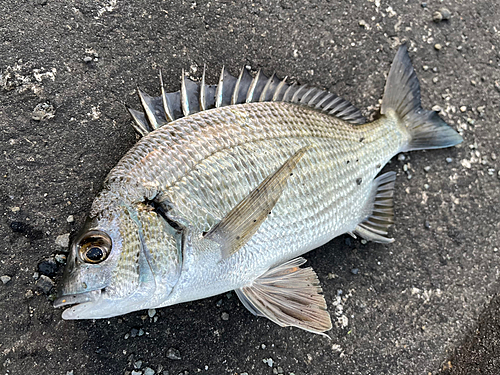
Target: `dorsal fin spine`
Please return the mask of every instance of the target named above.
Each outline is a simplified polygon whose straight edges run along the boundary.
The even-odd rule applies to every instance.
[[[205,101],[206,91],[205,77],[206,71],[206,66],[204,63],[204,65],[201,84],[199,98],[200,111],[203,111],[207,109],[206,106],[206,99]]]
[[[325,102],[334,96],[336,95],[332,93],[327,93],[327,95],[318,102],[315,106],[315,108],[320,108],[324,103]]]
[[[181,103],[182,109],[184,116],[188,116],[190,112],[189,107],[189,103],[186,85],[185,74],[184,68],[183,70],[182,68],[181,88]]]
[[[166,95],[163,81],[161,71],[160,72],[160,79],[161,89],[162,101],[164,109],[166,120],[168,122],[169,122],[173,121],[173,117],[169,107],[166,99]]]
[[[246,103],[249,103],[253,101],[253,95],[259,79],[261,74],[261,70],[259,69],[250,86],[248,90],[246,99]]]
[[[291,102],[296,103],[297,103],[299,98],[299,94],[303,91],[308,87],[306,83],[305,85],[299,87],[292,97]]]
[[[243,67],[240,72],[239,76],[235,85],[235,86],[231,99],[231,104],[233,105],[237,103],[238,96],[240,85],[243,75],[245,68]]]
[[[268,79],[266,84],[260,96],[259,100],[260,102],[264,102],[267,94],[267,92],[269,89],[275,76],[275,73],[273,73],[269,79]]]
[[[273,96],[272,101],[278,101],[279,99],[279,95],[286,83],[287,76],[285,76],[283,80],[279,83]]]
[[[289,86],[287,90],[285,92],[282,100],[286,102],[291,102],[291,100],[290,96],[292,95],[293,91],[297,85],[298,84],[294,83],[293,84]]]
[[[223,65],[221,72],[219,82],[216,90],[215,99],[215,107],[218,108],[222,106],[223,91],[224,77],[224,67]]]

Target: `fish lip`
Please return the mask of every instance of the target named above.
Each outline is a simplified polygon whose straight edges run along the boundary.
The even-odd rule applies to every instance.
[[[53,303],[54,308],[58,308],[63,306],[79,304],[96,301],[97,297],[101,294],[101,290],[96,290],[92,291],[86,292],[81,293],[73,294],[60,295]]]

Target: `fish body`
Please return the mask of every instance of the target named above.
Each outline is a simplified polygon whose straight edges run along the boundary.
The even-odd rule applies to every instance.
[[[79,303],[63,312],[64,319],[105,318],[141,309],[167,306],[235,290],[243,303],[252,313],[264,316],[283,326],[292,325],[318,334],[330,329],[331,323],[316,275],[310,268],[300,268],[304,261],[300,256],[344,233],[352,233],[377,242],[388,243],[387,229],[393,221],[392,196],[395,174],[390,172],[377,177],[384,165],[399,152],[425,148],[449,147],[460,142],[462,138],[434,113],[421,109],[418,83],[405,48],[401,47],[389,75],[380,119],[365,124],[359,111],[342,99],[321,90],[288,85],[273,78],[244,79],[244,71],[237,80],[223,72],[218,87],[183,81],[180,93],[165,94],[159,99],[140,94],[146,113],[132,112],[138,131],[145,135],[122,159],[108,175],[104,189],[94,201],[86,228],[73,244],[57,306]],[[177,118],[180,109],[185,116]]]

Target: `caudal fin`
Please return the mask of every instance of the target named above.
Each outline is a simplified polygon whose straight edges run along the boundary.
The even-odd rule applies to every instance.
[[[380,113],[385,114],[393,110],[406,127],[411,137],[410,141],[402,151],[442,148],[453,146],[462,142],[462,137],[453,129],[443,121],[435,111],[429,111],[421,108],[420,86],[415,72],[412,66],[408,53],[406,45],[401,45],[395,57],[386,83],[384,95]]]

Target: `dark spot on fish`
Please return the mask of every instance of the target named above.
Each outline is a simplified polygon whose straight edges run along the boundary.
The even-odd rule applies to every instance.
[[[258,221],[256,220],[255,218],[253,221],[254,223]]]
[[[203,234],[202,235],[203,237],[207,235],[205,234],[209,233],[205,231],[201,233]]]
[[[350,162],[350,160],[347,160],[346,164],[349,164]]]
[[[356,159],[356,163],[360,162],[359,161],[359,159]]]
[[[356,181],[357,185],[361,185],[362,181],[362,178],[357,178]]]
[[[290,176],[293,176],[293,173],[290,173]]]
[[[271,212],[269,212],[269,215],[271,215]]]
[[[380,163],[376,165],[377,170],[379,168],[381,168],[381,164]]]
[[[363,137],[362,136],[359,140],[359,142],[363,142],[365,138]]]
[[[145,200],[144,203],[152,207],[153,207],[154,211],[155,212],[165,220],[175,231],[180,232],[184,230],[184,226],[168,217],[167,212],[169,210],[165,210],[165,209],[162,204],[153,199],[154,200]]]
[[[238,240],[242,237],[238,236],[237,235],[236,240]]]

